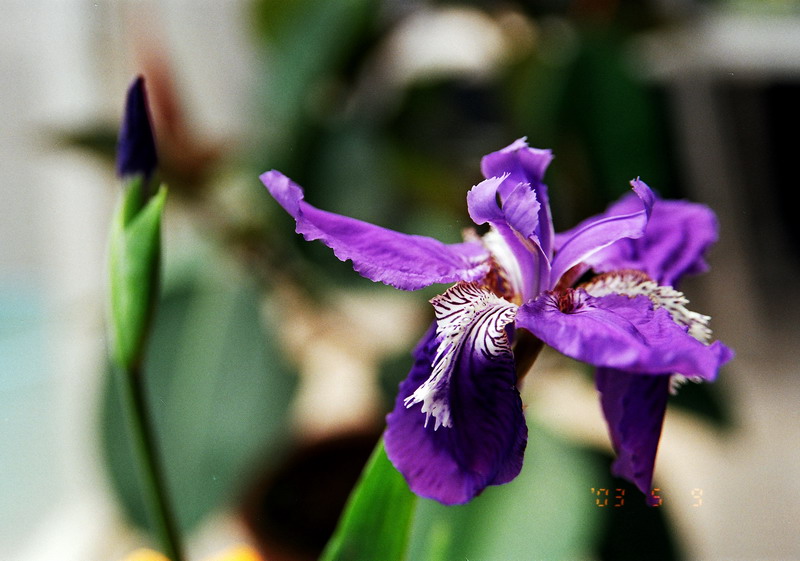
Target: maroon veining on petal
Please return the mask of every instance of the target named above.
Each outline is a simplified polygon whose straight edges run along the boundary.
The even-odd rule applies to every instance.
[[[588,295],[585,291],[568,288],[560,292],[551,292],[552,297],[555,301],[558,308],[562,313],[567,314],[575,313],[580,311],[587,305]]]

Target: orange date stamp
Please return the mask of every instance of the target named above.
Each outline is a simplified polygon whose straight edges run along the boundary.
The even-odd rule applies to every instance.
[[[625,503],[626,488],[593,488],[589,489],[595,498],[596,506],[600,508],[609,507],[616,508],[623,507]],[[689,494],[691,508],[700,508],[703,504],[703,488],[693,488]],[[650,506],[655,507],[661,507],[664,503],[664,499],[661,488],[653,488],[650,492]]]

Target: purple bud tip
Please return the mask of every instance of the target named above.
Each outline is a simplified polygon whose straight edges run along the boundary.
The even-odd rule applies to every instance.
[[[119,136],[117,150],[117,174],[121,177],[136,175],[142,175],[149,179],[157,164],[157,158],[154,138],[151,125],[143,76],[138,76],[131,85],[128,91],[124,115]]]

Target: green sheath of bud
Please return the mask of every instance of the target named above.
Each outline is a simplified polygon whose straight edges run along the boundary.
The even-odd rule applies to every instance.
[[[110,340],[112,357],[120,367],[129,369],[140,361],[144,341],[156,300],[160,265],[161,220],[166,197],[166,188],[162,186],[156,194],[144,202],[144,182],[140,176],[130,179],[114,216],[109,247],[110,291]]]

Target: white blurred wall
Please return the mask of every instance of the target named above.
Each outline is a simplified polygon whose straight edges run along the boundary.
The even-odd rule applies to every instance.
[[[3,0],[0,11],[0,276],[0,559],[83,561],[115,558],[126,535],[107,490],[96,442],[96,403],[105,350],[103,323],[104,256],[106,233],[116,194],[114,171],[102,162],[56,143],[56,133],[76,127],[117,121],[128,83],[136,73],[136,43],[161,44],[176,72],[174,80],[186,104],[192,126],[207,138],[226,138],[245,128],[254,60],[244,22],[245,1],[173,0],[156,2],[105,0]]]

